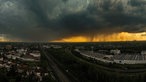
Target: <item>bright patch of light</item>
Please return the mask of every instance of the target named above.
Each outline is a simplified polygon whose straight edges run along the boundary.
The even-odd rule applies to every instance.
[[[116,41],[145,41],[146,39],[146,32],[138,33],[134,33],[122,32],[120,33],[116,33],[108,35],[102,35],[104,34],[98,35],[97,35],[91,38],[92,37],[84,36],[76,36],[60,39],[62,40],[56,40],[52,42],[101,42]]]

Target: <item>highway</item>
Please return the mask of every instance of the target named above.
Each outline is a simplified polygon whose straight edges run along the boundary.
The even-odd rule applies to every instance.
[[[71,81],[65,73],[64,75],[64,73],[58,66],[54,61],[55,60],[53,60],[51,55],[45,52],[46,51],[42,48],[41,44],[40,46],[41,50],[43,54],[44,55],[45,55],[48,61],[48,63],[52,69],[55,73],[58,78],[59,82],[72,82],[72,79]]]

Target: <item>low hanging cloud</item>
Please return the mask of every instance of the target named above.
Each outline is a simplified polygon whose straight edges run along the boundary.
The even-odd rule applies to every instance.
[[[81,35],[86,36],[92,36],[96,34],[106,34],[120,32],[142,32],[146,31],[146,1],[144,0],[0,0],[0,33],[11,35],[8,37],[13,40],[13,39],[17,38],[25,41],[32,41],[36,40],[43,41],[49,41],[66,37]]]

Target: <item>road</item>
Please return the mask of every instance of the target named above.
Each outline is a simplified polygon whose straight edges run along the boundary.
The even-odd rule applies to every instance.
[[[53,70],[57,76],[59,80],[59,82],[72,82],[68,77],[65,73],[64,75],[64,71],[63,73],[62,71],[54,61],[50,56],[50,54],[47,54],[44,49],[43,49],[41,45],[40,46],[40,47],[42,51],[43,55],[45,55],[48,61],[48,63]]]

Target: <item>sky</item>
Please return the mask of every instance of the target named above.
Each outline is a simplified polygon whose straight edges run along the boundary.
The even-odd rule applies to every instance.
[[[125,41],[142,40],[146,40],[146,0],[0,0],[0,41],[44,41],[67,42],[86,42],[107,41]]]

